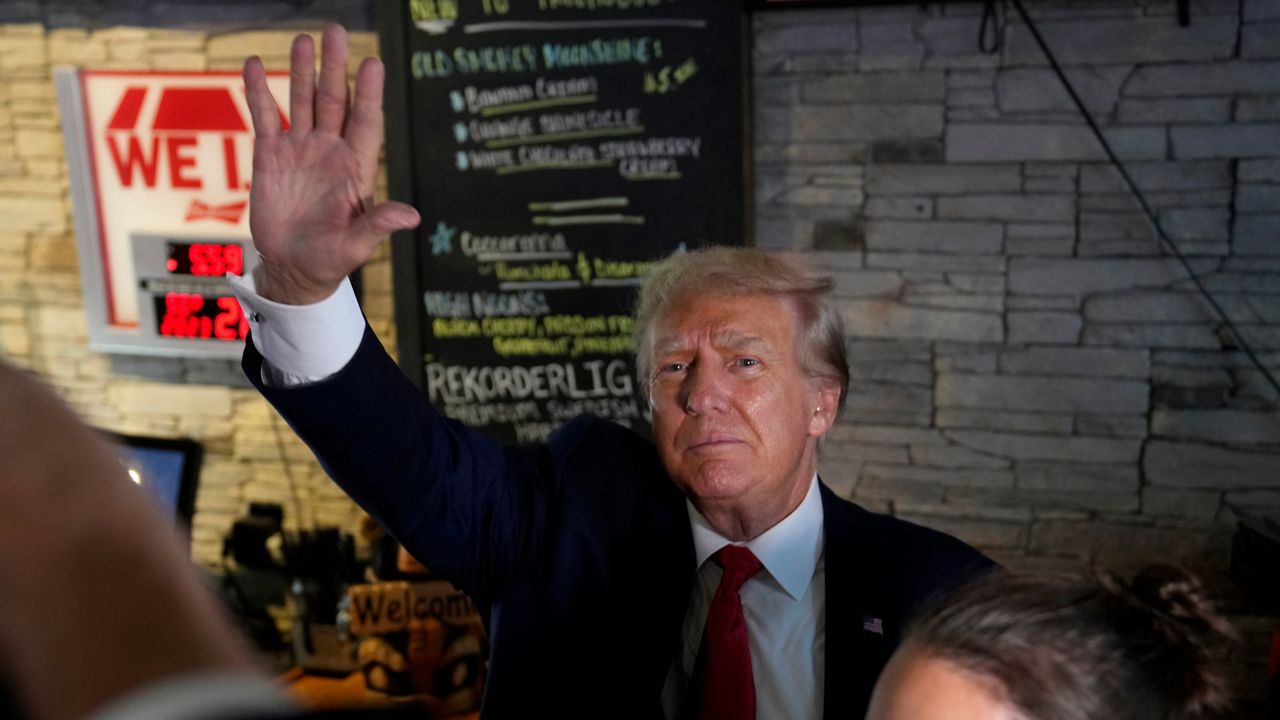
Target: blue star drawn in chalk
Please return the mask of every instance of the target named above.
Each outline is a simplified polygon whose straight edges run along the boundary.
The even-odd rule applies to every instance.
[[[458,151],[455,156],[455,164],[458,170],[465,171],[469,168],[469,160],[467,154],[462,151]]]
[[[457,143],[463,143],[467,141],[469,134],[466,126],[462,123],[456,123],[453,128],[455,139]]]
[[[448,254],[452,251],[452,240],[458,229],[447,226],[444,222],[438,222],[435,230],[430,239],[432,247],[432,256],[436,256]]]
[[[456,113],[460,113],[465,109],[465,105],[463,97],[458,91],[450,91],[450,101],[452,109]]]

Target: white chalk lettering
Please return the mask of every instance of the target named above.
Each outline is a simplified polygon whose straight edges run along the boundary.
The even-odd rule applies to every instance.
[[[585,413],[591,413],[604,417],[616,419],[643,419],[643,415],[639,406],[634,398],[609,398],[607,399],[581,400],[564,401],[556,400],[548,401],[546,408],[552,420],[561,421],[569,419]]]
[[[629,179],[664,178],[677,178],[681,175],[677,162],[674,158],[666,157],[638,158],[633,157],[621,160],[618,165],[619,172],[622,177]]]
[[[470,404],[446,404],[440,409],[446,416],[459,420],[473,427],[501,423],[523,422],[541,420],[543,416],[536,400],[515,403],[500,403],[484,405]]]
[[[440,363],[428,363],[426,369],[428,397],[435,403],[446,405],[557,398],[578,399],[609,397],[630,397],[633,392],[633,380],[624,360],[615,359],[610,361],[598,360],[581,363],[566,362],[532,366],[457,366]]]
[[[467,318],[472,317],[471,304],[467,293],[453,292],[427,291],[423,296],[427,316],[450,318]]]
[[[561,98],[596,94],[598,90],[597,79],[593,76],[579,78],[557,79],[548,79],[540,77],[536,79],[534,89],[538,98]]]
[[[542,315],[550,312],[550,306],[544,293],[539,291],[523,291],[519,292],[503,293],[477,292],[471,294],[471,306],[475,317],[530,315]]]
[[[598,149],[601,157],[608,160],[614,160],[633,157],[650,157],[655,156],[700,158],[701,137],[652,137],[638,140],[614,140],[599,142]]]
[[[586,164],[595,162],[597,158],[594,149],[586,145],[577,144],[565,147],[551,145],[533,145],[520,147],[518,153],[519,163],[529,165],[555,165]]]
[[[590,110],[584,111],[548,113],[539,116],[539,128],[542,133],[547,134],[578,131],[639,127],[640,108]]]
[[[472,113],[477,113],[489,108],[528,101],[535,97],[533,88],[527,84],[511,86],[502,86],[489,89],[478,89],[472,86],[465,87],[463,93],[468,111]]]
[[[476,169],[491,169],[515,165],[515,159],[510,149],[467,151],[466,156],[469,167]]]
[[[469,137],[474,141],[481,141],[517,137],[525,137],[533,134],[533,127],[530,117],[519,116],[510,118],[489,120],[471,120],[468,124]]]
[[[556,424],[548,422],[539,422],[535,423],[528,423],[518,424],[513,427],[515,434],[517,443],[539,443],[544,442],[549,435],[556,429]]]

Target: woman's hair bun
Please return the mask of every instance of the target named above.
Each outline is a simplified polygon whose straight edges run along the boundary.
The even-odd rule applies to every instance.
[[[1229,686],[1220,654],[1239,637],[1231,624],[1219,613],[1196,576],[1183,568],[1167,564],[1152,564],[1139,569],[1124,589],[1130,601],[1149,617],[1149,627],[1164,639],[1161,652],[1148,655],[1147,663],[1154,677],[1163,677],[1168,684],[1165,693],[1168,698],[1182,697],[1175,705],[1181,711],[1172,717],[1193,719],[1225,717],[1231,706]],[[1143,654],[1153,647],[1140,642],[1136,644]]]
[[[1195,575],[1180,567],[1168,564],[1152,564],[1139,569],[1128,584],[1128,590],[1134,599],[1163,617],[1174,619],[1193,630],[1219,634],[1230,637],[1234,636],[1234,629],[1218,612],[1206,593],[1201,582]]]

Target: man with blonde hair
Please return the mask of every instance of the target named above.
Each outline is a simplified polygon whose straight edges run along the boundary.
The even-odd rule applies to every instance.
[[[647,280],[638,310],[638,363],[652,409],[653,442],[594,415],[575,418],[537,447],[502,447],[437,412],[399,370],[367,328],[346,279],[392,230],[417,226],[418,213],[404,203],[371,203],[381,137],[381,65],[368,59],[358,69],[353,106],[347,110],[345,32],[333,25],[325,30],[318,83],[311,39],[299,36],[292,49],[291,129],[285,133],[258,59],[246,62],[246,82],[257,138],[250,228],[262,260],[252,281],[234,281],[253,331],[244,362],[248,376],[315,452],[335,480],[420,560],[470,594],[486,619],[492,647],[485,717],[861,718],[876,677],[895,646],[903,616],[925,597],[991,564],[982,554],[948,536],[859,508],[837,497],[818,478],[818,443],[834,424],[848,390],[848,372],[838,314],[825,299],[832,285],[798,256],[722,247],[672,257]]]

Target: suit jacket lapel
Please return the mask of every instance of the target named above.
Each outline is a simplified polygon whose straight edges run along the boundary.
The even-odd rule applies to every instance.
[[[619,658],[628,666],[615,668],[613,672],[626,679],[633,689],[630,696],[634,698],[652,698],[652,707],[632,707],[618,716],[662,718],[661,695],[672,662],[677,656],[696,570],[692,537],[682,496],[677,492],[678,502],[667,502],[665,508],[654,512],[652,533],[645,542],[633,542],[627,551],[619,579],[622,585],[619,606],[609,609],[608,635],[604,640],[613,647],[612,657]]]
[[[854,531],[835,501],[835,495],[823,484],[819,484],[823,503],[825,544],[824,553],[826,592],[825,613],[825,660],[824,717],[832,719],[855,717],[847,682],[854,672],[861,632],[861,618],[855,618],[857,601],[853,584],[852,560]]]
[[[824,511],[826,599],[825,611],[826,617],[824,716],[831,719],[862,718],[875,682],[895,643],[900,608],[887,607],[882,584],[888,576],[884,564],[894,556],[894,549],[876,546],[885,539],[869,536],[866,522],[859,522],[865,511],[840,499],[824,485],[820,485]]]

